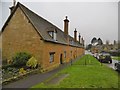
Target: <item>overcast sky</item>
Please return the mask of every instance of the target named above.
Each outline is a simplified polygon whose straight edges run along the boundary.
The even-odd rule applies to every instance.
[[[105,42],[106,40],[110,40],[108,41],[113,42],[113,40],[118,40],[118,2],[40,2],[36,1],[32,2],[22,2],[26,0],[16,0],[23,4],[30,9],[44,18],[58,27],[62,30],[63,30],[63,21],[66,15],[67,15],[70,22],[69,25],[69,33],[72,37],[73,36],[75,27],[77,29],[78,33],[82,33],[81,34],[85,40],[86,44],[90,43],[90,42],[93,37],[100,38]],[[2,5],[0,2],[0,8],[2,7],[2,15],[0,18],[2,20],[1,24],[2,23],[0,27],[2,27],[9,15],[10,15],[9,8],[12,4],[11,2],[3,2],[2,0]],[[8,0],[11,1],[13,0]]]

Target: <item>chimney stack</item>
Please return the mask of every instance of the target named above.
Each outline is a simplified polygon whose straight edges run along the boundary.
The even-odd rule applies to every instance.
[[[67,36],[68,34],[68,28],[69,20],[67,19],[67,15],[66,18],[64,21],[64,32]]]
[[[9,7],[11,13],[12,13],[14,9],[16,4],[16,0],[13,0],[13,6]]]
[[[74,40],[77,41],[77,32],[75,27],[74,36]]]
[[[81,37],[80,32],[78,38],[79,36],[79,44],[81,41],[80,42]]]
[[[85,42],[83,38],[83,45],[84,47],[84,42]]]
[[[82,44],[84,47],[84,41],[83,36],[81,40],[82,40]]]

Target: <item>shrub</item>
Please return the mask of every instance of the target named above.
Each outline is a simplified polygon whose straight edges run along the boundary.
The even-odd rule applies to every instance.
[[[20,68],[19,70],[19,74],[25,74],[27,72],[23,69],[25,68]]]
[[[6,69],[5,70],[10,67],[12,67],[12,65],[10,64],[6,64],[8,65],[2,65],[2,69]]]
[[[27,61],[31,58],[31,55],[27,53],[23,52],[20,52],[16,54],[12,59],[13,59],[13,64],[12,62],[13,66],[17,67],[21,67],[26,65]]]
[[[2,57],[2,65],[6,65],[7,63],[7,58],[3,57]]]
[[[18,69],[12,67],[8,67],[7,70],[8,71],[14,72],[14,73],[18,72]]]
[[[26,66],[33,68],[36,68],[38,63],[37,64],[37,60],[33,57],[31,57],[26,64]]]

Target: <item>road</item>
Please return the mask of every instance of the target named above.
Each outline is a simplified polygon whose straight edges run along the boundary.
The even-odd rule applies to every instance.
[[[86,50],[85,53],[85,54],[89,54],[92,55],[92,53]]]
[[[114,65],[114,64],[118,62],[118,60],[112,60],[112,64],[107,63],[103,63],[106,65],[111,68],[115,70]],[[93,56],[93,54],[91,52],[87,51],[85,51],[85,54],[89,54]]]
[[[114,64],[118,62],[117,60],[112,60],[112,64],[105,63],[105,65],[106,65],[111,68],[115,70],[114,65]]]

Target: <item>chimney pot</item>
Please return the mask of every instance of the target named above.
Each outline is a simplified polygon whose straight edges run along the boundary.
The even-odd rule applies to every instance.
[[[67,20],[67,15],[66,18]]]
[[[14,9],[16,4],[16,0],[13,0],[13,6],[9,7],[11,13],[12,13]]]
[[[13,0],[13,6],[17,5],[16,4],[16,0]]]

